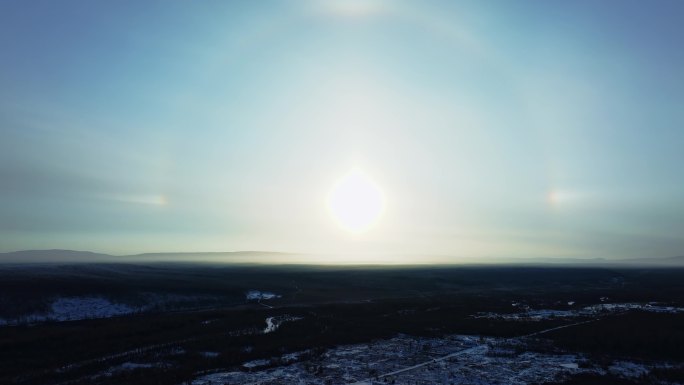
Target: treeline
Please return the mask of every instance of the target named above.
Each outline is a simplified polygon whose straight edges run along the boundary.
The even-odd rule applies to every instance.
[[[676,314],[637,312],[631,312],[625,314],[607,317],[598,321],[566,329],[561,329],[548,333],[544,337],[553,339],[557,346],[566,349],[596,354],[608,354],[612,356],[641,359],[657,359],[684,362],[684,314]]]

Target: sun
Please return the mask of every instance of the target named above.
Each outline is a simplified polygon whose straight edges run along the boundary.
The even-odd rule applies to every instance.
[[[358,169],[354,169],[338,180],[333,187],[328,197],[327,204],[331,215],[342,228],[352,233],[358,233],[365,232],[377,222],[385,209],[385,200],[383,192],[375,182],[365,173]]]

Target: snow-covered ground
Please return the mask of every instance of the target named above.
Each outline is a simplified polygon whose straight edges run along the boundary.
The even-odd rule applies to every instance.
[[[251,290],[245,293],[245,295],[247,300],[265,300],[279,298],[282,296],[271,292],[270,292],[255,290]]]
[[[103,297],[86,296],[84,297],[59,297],[52,301],[49,312],[43,313],[39,313],[27,315],[18,319],[8,320],[4,320],[0,319],[0,325],[7,325],[51,321],[63,321],[110,317],[133,313],[142,310],[120,303],[115,303]]]
[[[508,320],[515,320],[536,321],[558,318],[595,317],[593,316],[620,313],[632,310],[660,313],[684,313],[684,308],[671,306],[666,306],[650,303],[603,303],[576,309],[564,310],[542,309],[526,309],[523,311],[512,313],[493,313],[489,312],[476,314],[474,318],[492,318]],[[519,303],[515,303],[511,306],[519,307]]]
[[[90,380],[95,380],[99,378],[106,377],[110,377],[116,374],[141,369],[147,369],[157,367],[168,367],[170,364],[162,362],[152,363],[139,363],[127,361],[119,365],[113,366],[92,376],[89,376]]]
[[[627,378],[636,378],[650,370],[646,365],[622,361],[613,363],[607,370],[591,363],[581,356],[575,354],[526,352],[520,348],[523,342],[518,339],[502,339],[455,335],[443,338],[425,338],[405,336],[370,343],[344,346],[329,350],[317,359],[296,362],[280,357],[269,360],[265,359],[250,361],[243,365],[244,370],[209,374],[195,379],[192,385],[227,385],[231,384],[252,385],[298,384],[323,385],[351,384],[366,385],[383,383],[402,384],[471,384],[475,385],[498,384],[535,384],[561,380],[571,375],[582,373],[593,373],[604,374],[608,372]]]
[[[639,377],[649,372],[649,368],[642,364],[632,362],[624,361],[617,361],[612,363],[608,369],[609,372],[615,374],[619,375],[623,377]]]
[[[14,319],[0,319],[0,326],[53,321],[66,321],[112,317],[154,310],[161,310],[169,308],[173,308],[179,304],[185,304],[215,298],[204,296],[191,296],[171,294],[143,293],[141,297],[141,304],[136,306],[113,301],[101,296],[66,296],[53,299],[47,312],[30,314]]]
[[[51,311],[47,316],[48,319],[59,321],[77,320],[81,319],[98,318],[104,318],[133,313],[136,309],[124,304],[114,303],[104,298],[96,297],[62,297],[54,301],[51,306]]]
[[[289,322],[296,321],[302,319],[302,317],[299,317],[287,315],[281,315],[283,316],[271,317],[266,318],[266,327],[263,331],[264,335],[275,331],[285,322]]]

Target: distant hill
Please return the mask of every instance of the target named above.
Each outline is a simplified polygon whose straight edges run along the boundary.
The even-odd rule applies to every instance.
[[[624,263],[632,265],[644,265],[667,266],[680,266],[684,267],[684,256],[677,256],[673,257],[647,258],[639,258],[633,259],[623,260]]]
[[[262,251],[208,252],[186,252],[148,253],[118,256],[106,254],[83,251],[52,249],[54,250],[29,250],[4,253],[0,253],[0,264],[60,263],[140,263],[163,262],[184,262],[248,264],[321,264],[321,256]],[[473,260],[457,263],[464,265],[538,265],[600,267],[684,267],[684,255],[674,257],[660,257],[625,259],[617,259],[595,258],[590,259],[572,258],[530,258]]]
[[[119,258],[111,255],[91,252],[87,251],[63,250],[59,249],[52,249],[50,250],[28,250],[4,253],[0,253],[0,263],[10,263],[14,264],[29,263],[86,263],[109,262],[116,262]]]
[[[167,253],[149,253],[133,255],[117,256],[107,254],[84,251],[54,249],[50,250],[30,250],[0,253],[0,264],[49,263],[133,263],[156,262],[202,262],[225,263],[287,263],[291,259],[292,254],[273,252],[249,251],[227,252],[201,252],[195,253],[189,252]]]
[[[277,263],[279,264],[291,262],[294,260],[301,261],[301,259],[297,258],[292,254],[278,252],[256,251],[237,251],[235,252],[183,252],[161,253],[148,253],[126,256],[121,258],[133,262],[202,262],[227,263]]]
[[[544,265],[563,266],[608,267],[684,267],[684,256],[677,256],[675,257],[648,257],[624,259],[594,258],[517,258],[514,260],[499,260],[488,264],[499,264],[516,265],[520,264],[525,265]]]

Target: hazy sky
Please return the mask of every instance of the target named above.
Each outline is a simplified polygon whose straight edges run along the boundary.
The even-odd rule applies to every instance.
[[[301,1],[4,1],[0,2],[0,251],[41,248],[84,249],[103,252],[270,250],[319,253],[383,253],[418,256],[414,261],[481,259],[496,257],[563,256],[619,258],[684,254],[684,1],[677,1]],[[339,178],[353,168],[363,170],[383,191],[386,201],[385,213],[372,228],[361,234],[350,234],[339,227],[326,208],[326,196]]]

